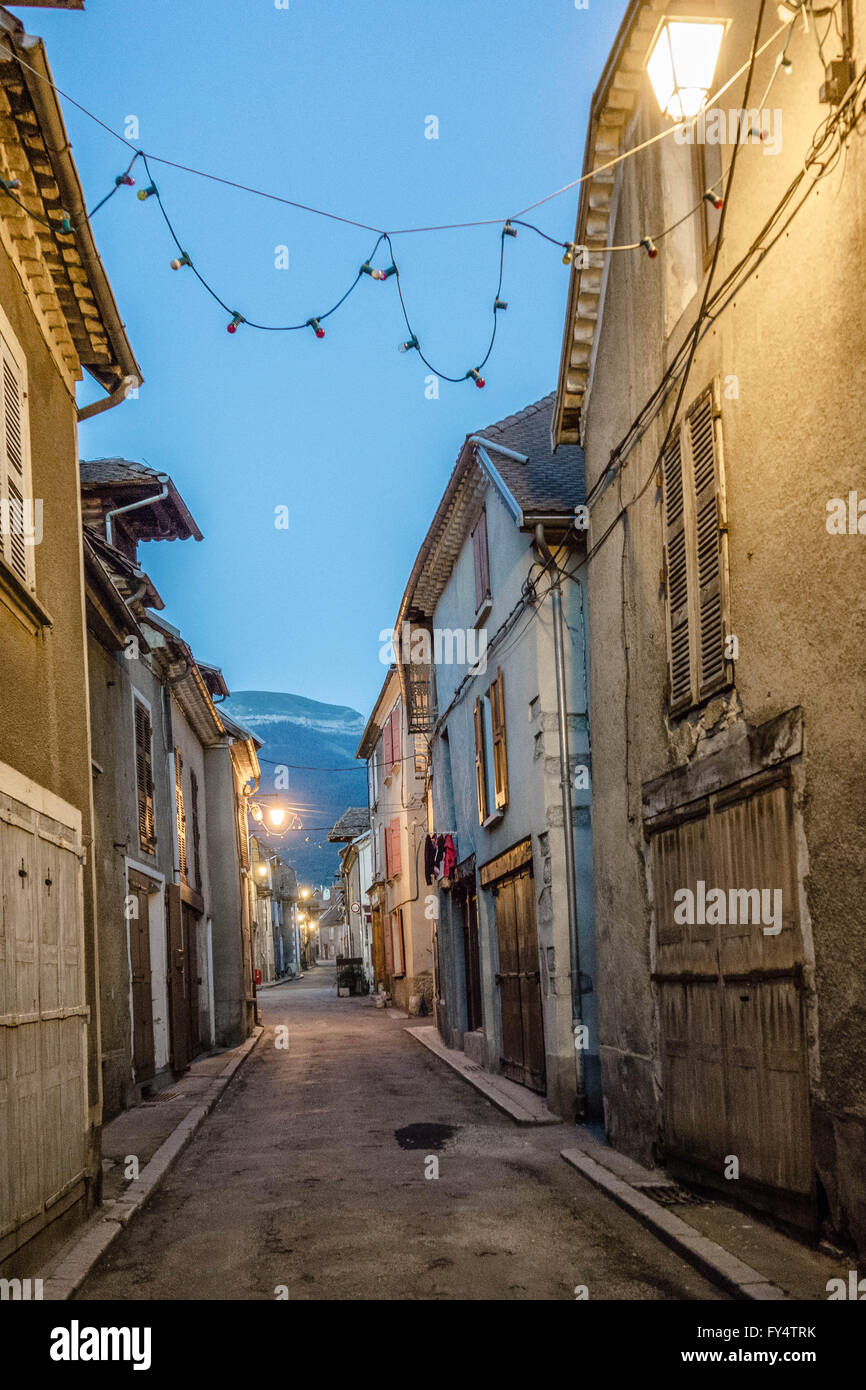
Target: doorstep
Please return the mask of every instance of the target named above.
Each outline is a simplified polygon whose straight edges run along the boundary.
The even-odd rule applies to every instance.
[[[423,1026],[411,1027],[404,1030],[434,1053],[491,1102],[519,1125],[558,1125],[564,1122],[549,1110],[541,1097],[502,1076],[487,1071],[466,1057],[462,1051],[446,1047],[442,1041],[433,1023]]]
[[[103,1179],[103,1203],[66,1244],[51,1259],[42,1274],[44,1300],[61,1301],[71,1299],[101,1257],[123,1229],[152,1196],[261,1037],[265,1029],[256,1026],[251,1036],[236,1048],[209,1053],[194,1060],[186,1073],[169,1087],[116,1117],[102,1129]],[[126,1162],[132,1155],[138,1160],[138,1178],[125,1177]]]
[[[624,1154],[596,1140],[585,1128],[579,1127],[574,1131],[574,1144],[560,1152],[563,1159],[604,1192],[710,1280],[738,1299],[758,1301],[798,1299],[826,1300],[828,1279],[846,1277],[852,1261],[844,1257],[834,1258],[782,1232],[753,1211],[713,1195],[694,1194],[661,1169],[647,1169]],[[654,1199],[653,1192],[664,1198],[664,1203]]]

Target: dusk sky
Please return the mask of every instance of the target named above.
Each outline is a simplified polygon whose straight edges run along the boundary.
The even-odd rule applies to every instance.
[[[381,683],[379,630],[392,624],[409,571],[465,435],[519,409],[554,389],[569,276],[558,249],[525,230],[508,243],[502,296],[507,302],[483,389],[441,381],[438,401],[425,398],[426,366],[396,347],[406,336],[395,283],[363,279],[318,341],[313,333],[226,332],[227,316],[187,270],[171,271],[175,250],[155,199],[136,199],[148,180],[139,160],[134,189],[123,188],[94,218],[95,235],[146,381],[138,398],[81,427],[83,457],[124,456],[169,472],[204,532],[205,541],[147,545],[141,557],[167,602],[166,617],[179,627],[201,660],[221,665],[231,688],[289,691],[367,712]],[[119,132],[136,116],[142,150],[384,229],[508,216],[580,175],[589,100],[625,8],[624,1],[525,0],[421,3],[291,0],[286,10],[267,0],[152,0],[139,6],[88,0],[86,14],[17,10],[29,29],[45,37],[57,85]],[[154,164],[163,204],[186,250],[226,303],[259,323],[297,323],[328,309],[348,287],[377,235]],[[486,351],[498,274],[499,226],[394,237],[404,296],[425,353],[444,374],[463,375]],[[94,207],[129,161],[121,144],[68,102],[62,103],[89,206]],[[563,241],[573,236],[577,189],[529,214],[545,232]],[[274,526],[277,507],[289,508],[289,529]],[[279,246],[289,248],[289,269],[275,268]],[[439,139],[424,138],[430,115],[438,119]],[[96,399],[97,389],[86,383],[79,399]]]

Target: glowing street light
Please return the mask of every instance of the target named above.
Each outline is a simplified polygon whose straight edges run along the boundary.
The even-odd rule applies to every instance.
[[[284,808],[277,806],[269,808],[267,812],[268,819],[271,825],[275,829],[279,829],[283,824],[286,818],[286,812]]]
[[[648,74],[661,110],[676,121],[690,119],[702,110],[710,93],[723,37],[727,26],[724,20],[667,17],[661,23],[647,61]]]

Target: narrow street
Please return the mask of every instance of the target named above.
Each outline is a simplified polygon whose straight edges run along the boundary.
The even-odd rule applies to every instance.
[[[534,1129],[516,1126],[405,1033],[405,1022],[385,1015],[363,999],[337,999],[332,967],[320,966],[297,982],[261,991],[265,1035],[150,1204],[116,1242],[78,1294],[79,1299],[272,1299],[281,1285],[296,1299],[573,1299],[576,1285],[586,1285],[590,1299],[720,1299],[722,1295],[562,1161],[558,1151],[568,1143],[568,1125]],[[447,1139],[420,1134],[420,1147],[401,1146],[399,1131],[417,1125],[452,1126]],[[289,1049],[276,1047],[278,1026],[289,1025]],[[439,1158],[439,1179],[424,1176],[433,1154]]]

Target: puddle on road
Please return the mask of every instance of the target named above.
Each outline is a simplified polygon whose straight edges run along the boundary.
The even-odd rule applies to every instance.
[[[415,1123],[394,1131],[398,1143],[402,1149],[423,1149],[428,1151],[442,1149],[448,1140],[452,1138],[456,1132],[457,1126],[438,1123]]]

